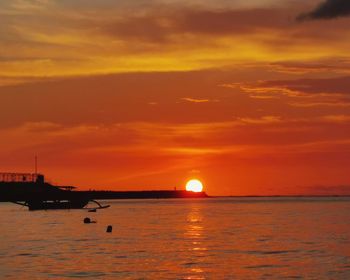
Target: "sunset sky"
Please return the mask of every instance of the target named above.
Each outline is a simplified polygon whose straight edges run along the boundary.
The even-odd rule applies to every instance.
[[[32,172],[35,154],[39,159],[39,170],[53,183],[90,188],[129,190],[184,188],[187,180],[198,177],[209,195],[333,194],[350,194],[350,5],[348,0],[132,0],[0,0],[0,171]]]

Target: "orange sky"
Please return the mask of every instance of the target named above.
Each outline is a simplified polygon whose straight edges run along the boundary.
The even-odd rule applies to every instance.
[[[95,1],[89,0],[3,0],[0,6],[0,171],[32,171],[34,154],[39,156],[39,170],[55,183],[116,190],[183,188],[188,179],[197,178],[202,179],[206,191],[212,195],[334,194],[350,194],[350,58],[349,54],[350,38],[350,13],[334,14],[328,7],[337,1],[313,1],[291,0],[220,1],[174,0]]]

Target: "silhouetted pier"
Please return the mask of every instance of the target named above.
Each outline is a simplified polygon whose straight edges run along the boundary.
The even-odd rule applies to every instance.
[[[49,183],[45,182],[44,175],[40,174],[20,173],[0,173],[0,202],[11,202],[26,206],[31,210],[52,209],[79,209],[83,208],[90,202],[95,202],[100,209],[107,207],[101,205],[94,200],[99,199],[107,200],[116,199],[143,199],[198,198],[205,198],[209,196],[204,192],[191,192],[183,190],[162,190],[140,191],[76,191],[74,186],[55,186]]]
[[[206,198],[209,196],[204,192],[191,192],[183,190],[151,190],[149,191],[79,191],[79,193],[84,193],[85,195],[94,199],[160,199],[181,198]]]

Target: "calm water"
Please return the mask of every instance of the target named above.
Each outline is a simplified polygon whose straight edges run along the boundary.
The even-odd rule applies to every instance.
[[[89,213],[83,210],[30,212],[20,206],[0,203],[0,221],[1,229],[0,252],[0,279],[62,279],[79,278],[102,279],[340,279],[350,279],[350,198],[305,199],[221,199],[182,200],[148,200],[114,201],[111,208],[95,213]],[[98,221],[96,224],[83,224],[83,219],[88,216]],[[105,233],[108,224],[113,225],[113,233]]]

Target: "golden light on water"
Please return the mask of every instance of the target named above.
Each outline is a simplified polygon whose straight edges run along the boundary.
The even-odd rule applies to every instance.
[[[200,181],[196,179],[191,179],[193,180],[188,181],[186,185],[186,191],[198,192],[202,192],[203,190],[203,185]]]

